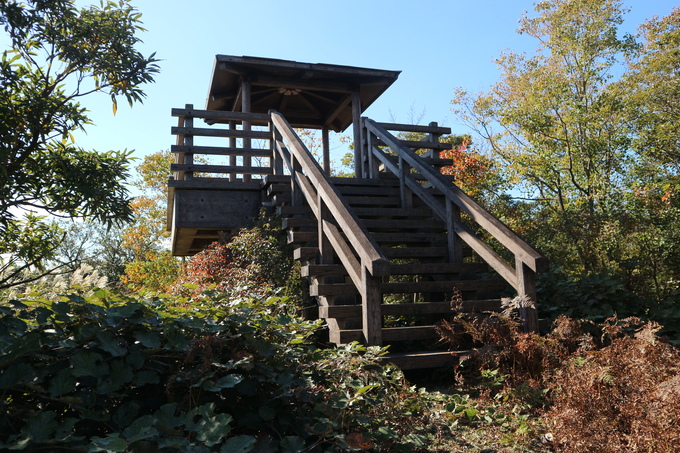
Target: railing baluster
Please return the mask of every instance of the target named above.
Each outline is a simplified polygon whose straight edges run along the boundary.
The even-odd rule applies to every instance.
[[[455,224],[461,221],[461,209],[448,198],[446,200],[446,218],[447,234],[449,257],[449,262],[454,263],[463,263],[463,242],[459,235],[456,233]]]

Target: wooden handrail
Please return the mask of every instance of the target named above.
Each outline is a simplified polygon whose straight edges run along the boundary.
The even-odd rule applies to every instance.
[[[396,151],[411,167],[415,169],[435,187],[449,198],[490,234],[515,255],[521,257],[523,262],[536,272],[543,272],[547,270],[548,260],[516,234],[509,228],[475,201],[458,187],[429,165],[423,163],[420,156],[402,145],[398,139],[370,119],[364,118],[369,130],[391,148]],[[423,187],[416,182],[411,189],[417,189],[417,186]],[[444,218],[444,212],[436,212],[440,217]]]
[[[290,155],[289,161],[286,155],[281,156],[288,167],[292,177],[298,179],[303,177],[308,178],[311,185],[323,201],[332,216],[328,219],[318,219],[321,221],[334,222],[347,239],[348,250],[352,251],[359,259],[361,265],[365,267],[371,275],[375,277],[388,275],[389,269],[389,260],[385,257],[380,248],[370,236],[368,232],[349,209],[337,190],[327,178],[320,166],[284,117],[280,113],[273,111],[269,113],[275,130],[280,134]],[[337,241],[339,237],[334,231],[326,232],[330,241]],[[296,171],[292,165],[292,160],[296,161],[301,165],[302,173]],[[349,275],[360,276],[362,271],[353,268]],[[307,202],[311,205],[315,205],[318,201],[307,195]],[[340,259],[343,260],[343,252],[336,247]],[[347,264],[351,264],[351,259],[346,256]],[[361,281],[356,281],[357,288],[361,286]]]
[[[520,295],[527,296],[535,302],[536,297],[534,279],[534,273],[548,271],[548,260],[458,187],[429,165],[419,156],[408,147],[411,143],[404,143],[396,138],[381,125],[367,118],[362,118],[362,128],[367,136],[363,139],[365,143],[371,143],[367,147],[370,168],[373,157],[382,162],[384,167],[399,177],[402,188],[402,198],[406,197],[407,190],[416,195],[432,209],[449,226],[450,246],[460,239],[466,243],[503,278],[517,290]],[[454,214],[461,211],[467,213],[471,219],[488,232],[515,256],[515,267],[511,266],[490,247],[474,235],[472,231],[460,221],[459,214]],[[537,320],[535,311],[525,307],[520,310],[525,330],[533,331],[537,330]],[[417,171],[421,179],[425,179],[445,197],[444,204],[425,189],[410,173],[411,169]],[[396,163],[377,146],[383,143],[397,153],[398,161]],[[458,249],[454,254],[461,260],[462,255]]]

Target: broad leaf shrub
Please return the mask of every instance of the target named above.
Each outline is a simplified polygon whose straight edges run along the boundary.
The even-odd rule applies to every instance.
[[[235,299],[215,293],[191,300],[163,296],[141,301],[100,289],[88,297],[72,295],[52,300],[36,298],[13,299],[0,305],[0,450],[110,452],[222,452],[275,451],[292,452],[353,451],[372,449],[376,451],[417,451],[424,448],[431,433],[413,427],[428,426],[432,413],[417,392],[407,386],[397,368],[376,366],[376,359],[383,351],[354,344],[338,349],[318,349],[310,338],[321,325],[291,316],[288,300],[276,297]]]

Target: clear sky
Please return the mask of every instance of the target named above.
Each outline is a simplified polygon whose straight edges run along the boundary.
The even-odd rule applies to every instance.
[[[142,35],[144,53],[157,52],[161,69],[154,84],[146,86],[147,100],[131,109],[125,104],[120,104],[116,117],[112,113],[110,101],[106,96],[85,99],[84,103],[96,125],[89,127],[87,136],[77,135],[79,146],[100,149],[135,149],[137,157],[167,148],[175,142],[169,128],[177,123],[170,115],[170,109],[192,103],[197,108],[204,108],[214,57],[218,54],[286,59],[310,63],[327,63],[402,71],[398,80],[367,111],[365,115],[379,121],[409,122],[421,116],[424,124],[434,121],[452,127],[454,133],[469,132],[456,123],[449,109],[454,87],[462,87],[474,92],[486,90],[500,76],[493,60],[505,49],[532,51],[536,44],[533,39],[516,33],[518,22],[525,10],[533,17],[533,0],[345,0],[333,2],[322,0],[132,0],[140,12],[147,32]],[[677,2],[670,0],[626,0],[631,12],[626,15],[625,31],[632,32],[648,17],[668,15]],[[79,0],[79,4],[91,3]]]

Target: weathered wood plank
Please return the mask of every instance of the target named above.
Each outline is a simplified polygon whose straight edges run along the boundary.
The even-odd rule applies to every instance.
[[[382,336],[382,341],[386,343],[392,342],[414,340],[436,339],[438,335],[434,326],[410,326],[408,327],[384,328],[381,330]],[[363,341],[363,334],[362,330],[356,329],[346,329],[339,332],[339,338],[342,345],[353,341]]]
[[[426,217],[433,217],[432,211],[428,208],[412,208],[408,209],[400,208],[374,206],[372,207],[354,207],[353,210],[360,218],[371,217],[405,217],[409,218]],[[422,223],[422,220],[418,221]]]
[[[253,174],[272,174],[272,167],[252,167],[219,165],[184,164],[171,164],[171,171],[199,172],[206,173],[230,173]]]
[[[448,251],[447,247],[385,247],[382,249],[385,256],[391,259],[394,258],[418,258],[445,257],[448,255]]]
[[[425,292],[446,292],[451,291],[455,288],[460,291],[501,290],[505,288],[507,282],[500,280],[460,280],[458,281],[427,281],[405,282],[397,282],[381,283],[380,287],[383,294],[403,294]]]
[[[436,368],[450,366],[458,362],[462,356],[470,355],[470,351],[423,351],[421,352],[399,353],[390,353],[380,359],[382,361],[392,363],[402,370]]]
[[[472,273],[488,272],[488,265],[485,263],[409,263],[407,264],[390,264],[390,274],[393,275],[430,274],[430,275],[445,274]]]
[[[271,150],[267,149],[251,148],[227,147],[205,146],[173,145],[171,145],[171,153],[189,153],[209,155],[227,155],[232,156],[234,155],[241,156],[245,155],[257,157],[271,157]]]
[[[295,249],[293,253],[294,256],[294,260],[308,260],[312,259],[316,257],[318,253],[318,247],[300,247]]]
[[[236,181],[232,182],[225,178],[207,178],[195,177],[190,180],[172,180],[168,181],[168,187],[188,189],[224,189],[230,191],[249,190],[258,190],[260,187],[260,182],[258,181],[245,182],[241,181]]]
[[[246,138],[264,139],[267,140],[271,138],[271,133],[268,131],[250,131],[226,129],[187,127],[172,127],[170,132],[174,135],[183,136],[225,137]]]
[[[314,276],[318,277],[330,275],[347,275],[347,272],[342,265],[338,264],[309,264],[301,267],[301,276],[305,277],[309,277]]]
[[[447,127],[438,126],[434,127],[431,125],[419,125],[405,124],[391,123],[381,122],[377,124],[387,130],[403,132],[407,132],[432,133],[439,135],[451,134],[451,128]]]
[[[234,120],[238,121],[249,120],[256,122],[260,122],[265,124],[269,123],[269,114],[253,113],[247,113],[228,111],[200,110],[196,109],[176,108],[171,108],[171,115],[175,117],[184,117],[189,116],[203,119],[221,121],[219,122]]]

